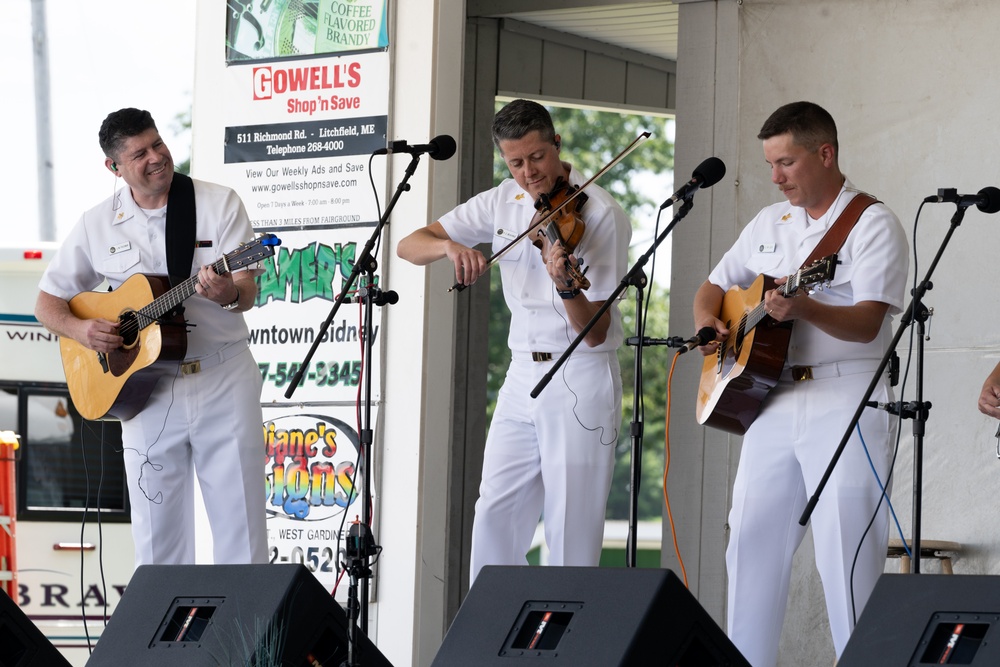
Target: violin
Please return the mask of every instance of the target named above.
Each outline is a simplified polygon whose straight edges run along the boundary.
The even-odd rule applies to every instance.
[[[519,234],[506,246],[495,253],[487,260],[487,268],[491,267],[504,255],[528,235],[536,235],[540,230],[544,232],[550,219],[554,217],[580,197],[585,196],[582,190],[606,173],[626,156],[652,135],[647,131],[643,131],[633,142],[588,180],[579,187],[572,186],[572,191],[567,192],[557,204],[550,199],[551,209],[544,215],[536,214],[527,229]],[[467,286],[457,281],[448,291],[463,291]],[[581,229],[583,229],[582,220],[581,221]]]
[[[565,265],[569,278],[565,289],[578,289],[585,290],[590,287],[590,281],[585,277],[586,269],[581,271],[582,259],[577,257],[577,263],[573,264],[567,257],[575,251],[587,227],[580,212],[589,197],[577,186],[571,185],[560,177],[552,191],[540,195],[534,204],[536,213],[532,220],[531,227],[547,216],[547,221],[538,231],[532,242],[545,256],[547,248],[557,243],[561,243],[567,254]]]

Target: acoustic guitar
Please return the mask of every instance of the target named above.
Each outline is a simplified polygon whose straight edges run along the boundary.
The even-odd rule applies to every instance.
[[[696,416],[699,423],[739,435],[744,434],[759,413],[762,402],[776,384],[784,366],[793,322],[779,322],[767,315],[763,300],[766,291],[777,288],[783,297],[793,297],[801,291],[813,292],[833,280],[838,256],[834,254],[818,260],[787,277],[785,285],[777,287],[774,279],[765,275],[759,275],[747,289],[733,287],[725,293],[719,318],[731,332],[715,353],[705,357],[698,390]]]
[[[186,326],[177,306],[196,293],[197,274],[170,289],[168,276],[134,274],[112,292],[83,292],[69,300],[69,308],[76,317],[83,319],[101,318],[119,323],[118,333],[125,339],[123,345],[110,353],[99,353],[68,337],[60,336],[60,351],[70,395],[81,416],[87,419],[129,419],[143,409],[160,377],[175,374],[186,353]],[[281,240],[272,234],[264,234],[221,258],[211,266],[220,275],[272,256]]]

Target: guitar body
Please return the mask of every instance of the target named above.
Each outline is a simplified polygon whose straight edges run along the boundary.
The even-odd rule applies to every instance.
[[[744,434],[759,413],[762,402],[777,382],[783,367],[791,334],[792,322],[780,323],[766,316],[756,326],[746,327],[747,316],[762,303],[766,291],[775,287],[773,278],[761,274],[748,289],[733,287],[725,294],[719,319],[725,323],[730,332],[728,339],[720,346],[716,355],[705,356],[697,397],[696,416],[699,423],[739,435]]]
[[[124,339],[123,346],[106,355],[98,353],[69,338],[60,337],[60,349],[70,395],[81,416],[90,420],[111,418],[125,420],[132,418],[145,406],[156,384],[162,376],[175,374],[186,353],[187,342],[186,327],[178,308],[184,300],[196,294],[197,274],[171,287],[166,276],[135,274],[113,292],[87,292],[79,294],[68,302],[71,313],[82,320],[98,318],[119,322],[119,333]],[[272,234],[264,234],[241,245],[210,266],[216,274],[223,275],[241,268],[248,268],[273,254],[282,241]]]
[[[81,416],[89,420],[108,419],[126,420],[136,415],[145,405],[160,377],[175,373],[186,352],[186,332],[181,316],[173,316],[178,326],[162,326],[156,322],[143,327],[130,327],[137,332],[127,336],[122,347],[106,355],[100,354],[67,337],[60,337],[61,354],[70,395]],[[100,318],[124,323],[135,321],[135,311],[149,304],[170,288],[167,276],[136,274],[125,281],[118,289],[111,292],[83,292],[69,301],[70,310],[77,317],[83,319]]]

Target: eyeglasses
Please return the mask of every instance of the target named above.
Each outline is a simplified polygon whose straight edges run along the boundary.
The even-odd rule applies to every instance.
[[[1000,459],[1000,424],[998,424],[997,433],[996,431],[995,437],[997,440],[997,449],[996,447],[997,458]]]

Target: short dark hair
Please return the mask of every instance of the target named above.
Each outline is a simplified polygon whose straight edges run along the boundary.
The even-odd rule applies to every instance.
[[[544,106],[536,102],[523,99],[518,99],[509,103],[499,110],[494,118],[492,126],[492,136],[494,144],[499,148],[500,141],[520,139],[533,131],[539,131],[542,139],[554,143],[556,134],[551,116]]]
[[[816,151],[823,143],[829,143],[834,147],[835,153],[839,155],[839,149],[836,124],[832,116],[823,108],[813,102],[801,101],[784,105],[773,112],[763,125],[757,139],[764,140],[786,133],[791,133],[795,143],[811,151]]]
[[[141,134],[149,129],[157,129],[150,112],[133,108],[123,108],[108,115],[103,122],[99,131],[99,139],[100,145],[106,156],[115,160],[120,157],[119,153],[126,139]]]

